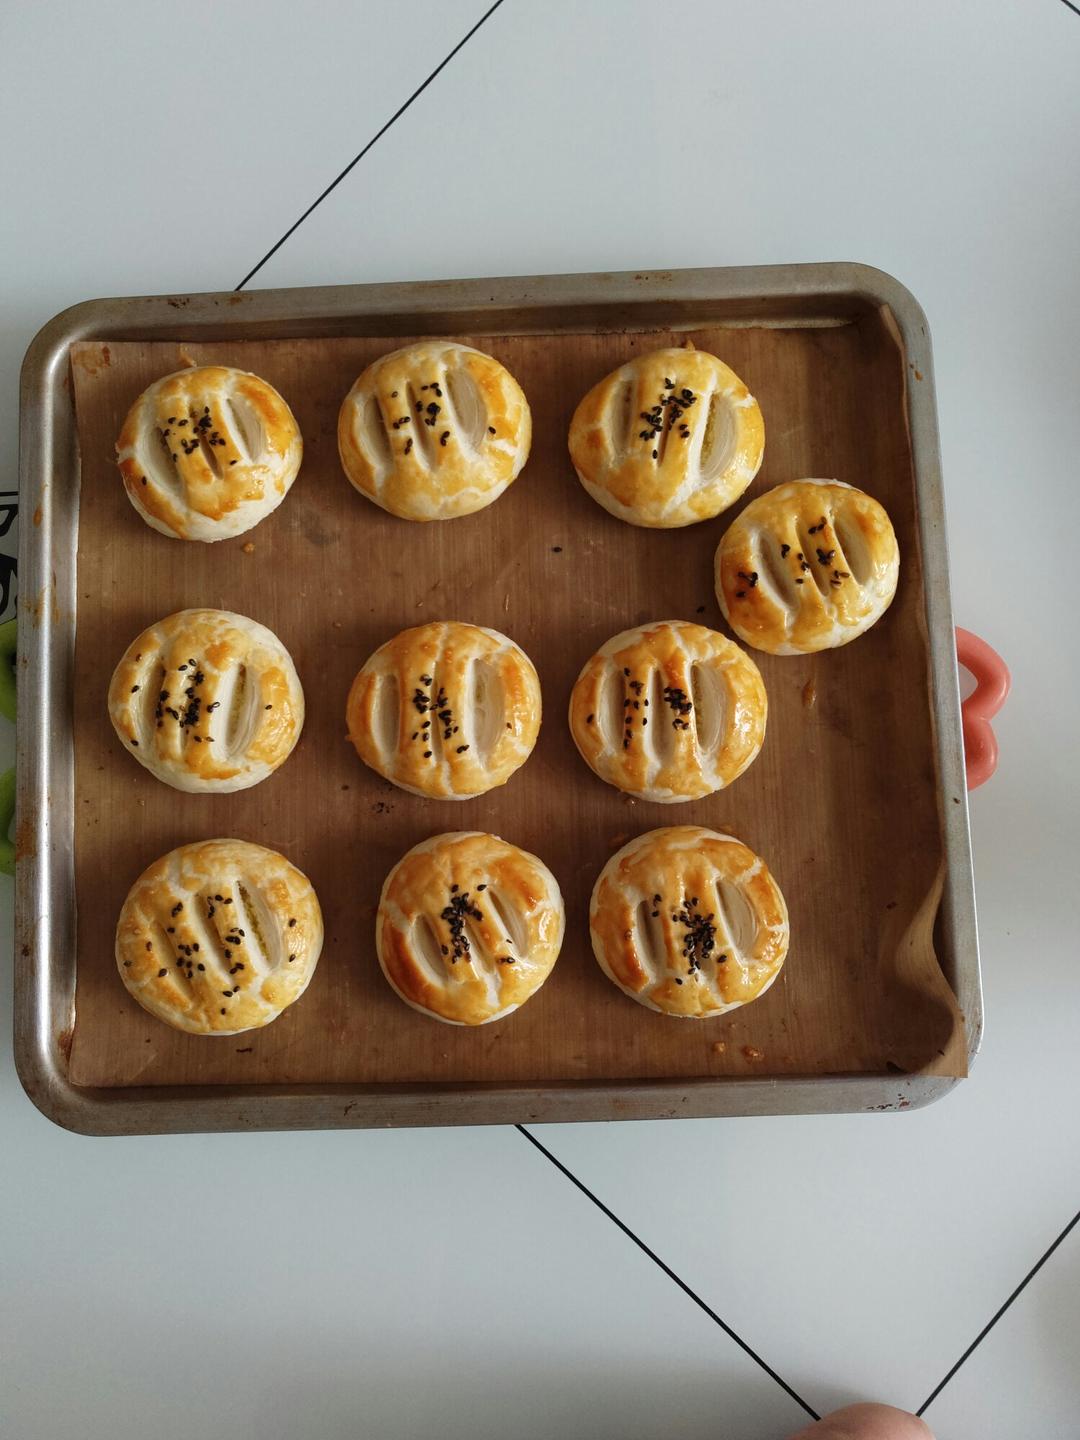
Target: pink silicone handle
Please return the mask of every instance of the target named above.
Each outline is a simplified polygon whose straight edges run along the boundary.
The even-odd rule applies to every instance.
[[[1007,665],[988,643],[968,630],[956,627],[957,660],[974,677],[976,689],[962,704],[963,735],[968,790],[973,790],[989,780],[996,770],[998,761],[998,745],[991,721],[1005,703],[1011,687],[1011,676]]]

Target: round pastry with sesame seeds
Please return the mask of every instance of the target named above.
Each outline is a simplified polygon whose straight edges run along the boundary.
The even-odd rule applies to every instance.
[[[410,793],[438,799],[463,800],[505,784],[532,753],[541,723],[540,681],[530,659],[512,639],[492,629],[453,621],[440,621],[402,631],[370,655],[353,682],[346,706],[347,733],[362,761],[386,779]]]
[[[701,798],[727,786],[746,770],[760,751],[765,735],[767,700],[764,683],[755,663],[730,639],[703,626],[683,621],[662,621],[624,631],[606,642],[582,669],[571,695],[569,725],[580,755],[599,777],[625,793],[656,803],[673,803]]]
[[[657,829],[636,837],[609,859],[593,888],[590,909],[590,930],[594,954],[605,975],[629,997],[649,1009],[674,1017],[702,1019],[722,1015],[760,997],[775,982],[787,955],[790,925],[783,895],[763,860],[737,838],[694,825]]]
[[[481,832],[454,832],[434,836],[414,847],[393,867],[383,886],[376,923],[377,954],[382,972],[395,993],[415,1010],[451,1025],[482,1025],[505,1018],[536,993],[551,973],[561,948],[565,923],[563,900],[556,878],[539,858],[497,836]]]
[[[713,518],[734,503],[758,473],[764,452],[764,424],[759,406],[739,376],[713,354],[690,347],[660,349],[635,357],[597,383],[579,403],[569,429],[569,450],[578,477],[590,496],[616,517],[635,525],[653,528],[677,528]]]
[[[157,380],[138,397],[127,415],[116,444],[119,467],[129,501],[150,527],[169,537],[210,543],[236,536],[252,528],[279,506],[297,476],[302,458],[302,436],[290,408],[274,387],[260,377],[232,367],[212,365],[188,368]]]
[[[479,511],[494,502],[519,475],[528,458],[532,436],[531,411],[520,385],[497,358],[455,341],[433,340],[416,343],[380,357],[361,373],[339,409],[338,454],[347,477],[359,492],[396,517],[417,521],[452,519]]]
[[[859,637],[880,620],[895,597],[899,574],[899,547],[889,515],[877,499],[842,481],[807,479],[782,484],[753,499],[724,533],[715,555],[715,589],[720,608],[735,634],[749,645],[774,655],[797,655],[839,647]]]
[[[320,905],[310,881],[281,854],[256,844],[236,839],[215,839],[184,845],[165,854],[146,869],[132,887],[122,907],[116,931],[115,957],[120,977],[132,998],[157,1019],[192,1034],[233,1035],[268,1024],[302,996],[314,973],[324,940]]]
[[[249,788],[267,778],[288,758],[300,737],[305,715],[304,694],[289,651],[270,629],[238,613],[208,609],[191,609],[175,613],[150,626],[131,642],[113,673],[108,694],[109,715],[118,738],[129,754],[160,780],[178,790],[200,793],[227,793]]]

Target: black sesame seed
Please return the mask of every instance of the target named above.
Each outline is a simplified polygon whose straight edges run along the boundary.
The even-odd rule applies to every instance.
[[[161,978],[165,977],[167,973],[167,968],[163,967],[158,970],[158,977]]]

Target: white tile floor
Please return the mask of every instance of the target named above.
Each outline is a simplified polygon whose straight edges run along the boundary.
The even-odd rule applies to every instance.
[[[685,0],[676,9],[628,0],[507,0],[417,102],[257,274],[256,286],[555,270],[856,258],[895,272],[923,301],[934,333],[957,617],[1006,654],[1016,689],[999,722],[1001,771],[972,801],[989,1030],[974,1076],[940,1107],[898,1116],[545,1128],[538,1137],[817,1410],[860,1396],[919,1406],[1080,1205],[1076,937],[1070,890],[1079,850],[1076,638],[1046,622],[1065,599],[1063,569],[1078,515],[1080,18],[1059,0],[924,0],[893,8],[857,0]],[[5,1183],[0,1189],[0,1433],[14,1437],[350,1434],[668,1436],[772,1440],[798,1425],[801,1409],[515,1130],[88,1142],[53,1129],[24,1100],[6,1054],[0,1080]],[[34,329],[60,307],[92,294],[227,288],[237,283],[481,15],[484,3],[295,6],[273,3],[62,6],[52,0],[6,15],[1,31],[8,81],[0,90],[0,227],[8,281],[0,353],[0,463],[14,484],[17,363]],[[926,1412],[943,1440],[1062,1440],[1080,1433],[1077,1236],[1072,1234]],[[219,1216],[210,1246],[189,1248],[204,1216]]]

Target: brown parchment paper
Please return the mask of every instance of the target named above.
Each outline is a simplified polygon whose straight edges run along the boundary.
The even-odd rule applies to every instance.
[[[882,322],[872,319],[830,328],[700,330],[689,337],[732,365],[759,399],[766,421],[765,465],[744,501],[782,480],[834,476],[867,488],[889,508],[903,558],[898,597],[882,623],[849,647],[807,658],[756,657],[769,691],[768,733],[761,757],[729,790],[697,803],[668,807],[630,801],[595,778],[576,754],[565,723],[569,692],[582,662],[611,634],[640,622],[681,617],[724,629],[712,588],[712,554],[729,516],[673,533],[640,530],[613,519],[587,497],[569,464],[565,437],[574,404],[593,382],[631,353],[688,338],[668,333],[459,337],[499,356],[523,384],[535,416],[532,457],[520,478],[496,504],[472,517],[424,526],[393,519],[355,493],[340,470],[335,441],[337,407],[361,368],[401,341],[373,338],[198,344],[124,342],[75,346],[72,367],[82,461],[75,697],[77,982],[70,1078],[79,1085],[279,1083],[537,1082],[929,1070],[964,1074],[963,1022],[934,957],[932,929],[944,866],[931,728],[911,453],[905,420],[905,360]],[[231,1038],[189,1037],[153,1020],[126,996],[113,963],[114,923],[128,887],[148,862],[180,842],[220,835],[250,839],[282,851],[311,877],[325,912],[326,946],[307,995],[266,1029]],[[780,979],[760,1001],[712,1022],[680,1021],[653,1014],[621,995],[599,972],[588,945],[587,904],[592,882],[612,850],[642,830],[692,822],[733,832],[766,857],[789,902],[793,943]],[[556,873],[567,902],[566,946],[547,985],[513,1017],[472,1031],[444,1025],[410,1011],[383,982],[374,953],[374,911],[384,874],[406,849],[432,833],[459,828],[488,829],[539,854]],[[253,790],[220,798],[179,793],[154,780],[117,743],[106,716],[106,687],[116,659],[144,625],[188,605],[234,609],[269,625],[292,651],[307,694],[307,721],[301,742],[284,768]],[[370,651],[401,628],[442,617],[503,629],[531,655],[543,683],[544,719],[536,752],[506,787],[462,804],[423,800],[395,789],[363,767],[345,738],[344,706],[351,679]],[[231,363],[263,375],[285,395],[302,427],[306,452],[298,480],[278,511],[245,537],[212,545],[171,541],[147,528],[127,502],[114,464],[113,442],[128,406],[152,379],[190,363]]]

